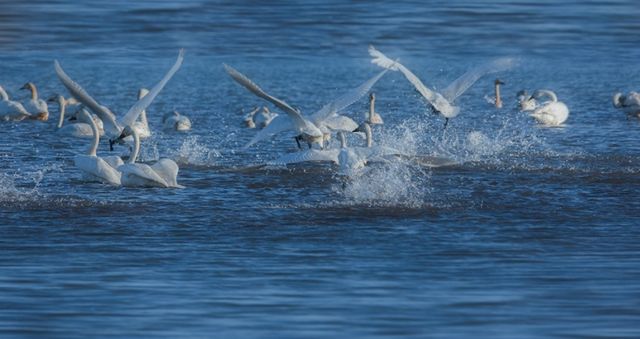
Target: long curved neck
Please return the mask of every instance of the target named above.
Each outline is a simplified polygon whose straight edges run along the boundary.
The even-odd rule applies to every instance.
[[[30,83],[29,86],[29,88],[31,92],[32,96],[32,100],[37,100],[38,98],[38,93],[36,87],[33,83]]]
[[[376,96],[372,95],[370,97],[370,102],[369,115],[368,119],[369,121],[373,121],[374,116],[375,112],[375,97]]]
[[[346,138],[344,132],[340,131],[339,130],[338,135],[340,142],[341,148],[346,148],[347,146]]]
[[[87,119],[88,119],[91,129],[92,129],[93,137],[92,143],[89,149],[87,154],[89,155],[96,156],[98,144],[99,144],[99,132],[97,127],[95,123],[90,115],[86,110],[82,109],[83,110],[79,113],[81,114]]]
[[[495,107],[498,108],[502,108],[502,104],[500,88],[500,84],[501,83],[497,82],[495,84]]]
[[[368,123],[364,123],[363,126],[366,137],[366,141],[367,147],[372,147],[373,140],[372,139],[372,131],[370,126]]]
[[[134,128],[131,128],[132,132],[132,136],[134,141],[134,147],[129,159],[128,158],[128,163],[132,163],[131,164],[135,163],[139,152],[140,144],[139,136],[138,135]]]
[[[556,102],[557,102],[557,97],[555,93],[549,90],[541,90],[539,91],[541,95],[545,95],[549,97],[551,101]]]
[[[3,101],[8,101],[9,99],[8,95],[4,89],[0,85],[0,97],[1,97]]]
[[[61,98],[58,102],[59,106],[59,113],[60,111],[59,120],[57,126],[57,128],[61,128],[63,125],[64,118],[66,109],[66,102],[62,99]]]

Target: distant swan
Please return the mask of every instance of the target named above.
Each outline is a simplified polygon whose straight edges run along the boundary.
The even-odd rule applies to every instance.
[[[244,122],[246,127],[250,129],[252,129],[256,128],[256,125],[254,119],[255,114],[260,110],[260,107],[255,107],[255,108],[245,115],[244,116]]]
[[[163,129],[166,131],[177,131],[181,132],[190,130],[192,125],[190,120],[187,116],[181,115],[178,111],[174,111],[163,116]]]
[[[568,107],[563,103],[557,100],[555,93],[549,90],[537,90],[532,96],[532,98],[537,100],[544,96],[549,97],[549,100],[540,104],[530,115],[540,123],[550,126],[556,126],[561,124],[567,120],[569,113]]]
[[[371,62],[381,67],[395,71],[400,71],[405,77],[427,101],[433,111],[444,117],[446,126],[450,118],[456,117],[459,113],[459,107],[453,105],[455,100],[461,95],[480,78],[485,75],[506,70],[514,66],[515,61],[511,58],[500,58],[471,70],[462,75],[440,93],[430,89],[423,84],[417,76],[404,66],[396,61],[394,62],[372,46],[369,46],[369,55],[373,58]]]
[[[261,111],[254,115],[254,119],[255,125],[258,128],[262,129],[268,126],[274,118],[278,116],[278,114],[274,112],[271,112],[268,107],[264,106]]]
[[[286,113],[286,115],[279,115],[273,119],[269,125],[257,133],[254,138],[244,147],[247,148],[259,141],[269,138],[278,133],[288,130],[294,130],[298,135],[295,140],[300,148],[299,141],[306,141],[310,148],[312,144],[317,144],[324,149],[324,144],[330,135],[331,131],[351,131],[359,126],[351,119],[337,114],[354,103],[367,93],[376,82],[385,74],[387,70],[381,72],[356,88],[351,90],[332,102],[324,106],[317,112],[310,116],[303,116],[299,110],[294,108],[285,102],[268,94],[246,76],[226,64],[224,66],[227,72],[234,80],[254,94],[272,103]]]
[[[501,93],[500,86],[506,84],[497,78],[494,82],[494,92],[495,96],[493,98],[486,96],[485,97],[489,103],[493,104],[496,108],[501,108],[503,107],[503,103],[501,97]]]
[[[178,165],[172,160],[164,158],[157,161],[154,165],[151,166],[135,162],[138,155],[140,147],[140,139],[135,129],[127,126],[122,130],[125,137],[131,135],[134,141],[134,148],[126,164],[119,166],[118,170],[123,173],[121,181],[123,186],[138,187],[160,187],[185,188],[177,183]]]
[[[0,102],[0,120],[9,121],[20,121],[25,119],[31,117],[31,115],[24,107],[20,102],[10,100],[8,95],[0,85],[0,98],[2,99]]]
[[[375,102],[376,98],[375,93],[370,93],[370,105],[368,113],[366,114],[365,121],[369,124],[371,125],[384,124],[382,117],[375,110]]]
[[[176,61],[169,71],[164,76],[151,90],[149,94],[138,100],[129,110],[125,115],[118,117],[108,108],[100,104],[94,99],[78,84],[71,79],[64,71],[56,59],[54,63],[57,76],[72,95],[76,99],[88,108],[99,117],[103,121],[106,135],[110,138],[110,146],[124,138],[122,134],[124,127],[133,125],[141,114],[151,103],[181,66],[184,58],[184,50],[181,49]]]
[[[75,156],[74,160],[75,166],[79,168],[84,174],[87,179],[91,181],[96,181],[118,186],[121,184],[121,174],[116,168],[123,163],[118,157],[119,162],[114,160],[113,156],[107,162],[107,160],[97,156],[96,153],[99,141],[99,134],[96,126],[89,114],[86,110],[82,110],[79,115],[84,115],[87,121],[90,121],[90,126],[93,133],[93,140],[87,154],[80,154]]]
[[[621,93],[616,93],[613,97],[613,106],[620,109],[624,112],[629,115],[640,115],[640,93],[632,91],[628,95],[624,95]]]
[[[31,82],[27,82],[21,89],[28,89],[31,93],[31,98],[24,105],[25,109],[35,117],[32,119],[37,120],[44,121],[48,120],[49,113],[47,103],[43,100],[38,97],[38,92],[35,85]]]

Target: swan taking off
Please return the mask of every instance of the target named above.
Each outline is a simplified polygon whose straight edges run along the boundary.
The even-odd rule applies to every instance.
[[[175,63],[158,83],[143,98],[138,100],[123,116],[118,117],[108,108],[100,104],[92,97],[78,84],[69,77],[64,71],[56,59],[54,63],[56,74],[63,84],[71,94],[72,96],[98,116],[103,121],[106,135],[110,138],[110,145],[124,138],[122,134],[125,126],[132,126],[141,114],[151,103],[181,66],[184,58],[184,50],[181,49]]]
[[[182,115],[177,111],[172,111],[174,112],[164,114],[162,121],[163,123],[163,130],[168,131],[176,131],[181,132],[190,130],[192,125],[190,120],[187,116]]]
[[[140,139],[135,129],[130,126],[126,126],[122,132],[125,137],[131,135],[134,141],[134,147],[130,156],[126,164],[119,166],[118,169],[122,174],[121,182],[123,186],[136,187],[158,187],[185,188],[177,183],[177,176],[179,168],[177,164],[172,160],[164,158],[159,160],[151,166],[135,162],[138,155],[140,147]]]
[[[621,93],[616,93],[613,97],[613,103],[614,107],[620,109],[624,112],[629,115],[635,115],[640,116],[640,93],[632,91],[628,95],[624,95]]]
[[[510,69],[514,66],[515,60],[511,58],[500,58],[478,67],[467,72],[458,78],[440,93],[433,90],[424,85],[419,78],[403,65],[390,59],[370,45],[369,50],[369,55],[373,58],[371,62],[381,67],[395,71],[400,71],[405,77],[427,101],[432,110],[445,118],[445,127],[449,119],[456,117],[459,113],[459,107],[454,105],[455,100],[461,95],[480,78],[485,75]]]
[[[567,120],[569,113],[568,107],[562,102],[558,101],[555,93],[549,90],[538,90],[530,97],[537,100],[545,96],[549,97],[548,101],[543,102],[529,114],[533,117],[540,123],[550,126],[556,126],[562,124]]]
[[[33,120],[47,121],[49,115],[47,103],[43,100],[38,97],[38,92],[35,85],[31,82],[27,82],[21,89],[28,89],[31,93],[31,98],[24,105],[25,109],[33,115]]]
[[[0,85],[0,120],[9,121],[20,121],[25,119],[31,117],[31,115],[24,107],[20,102],[10,100],[8,95]]]
[[[87,153],[76,155],[74,159],[75,166],[81,170],[86,178],[90,181],[94,181],[119,186],[121,183],[121,173],[115,169],[123,163],[119,157],[109,157],[109,159],[104,159],[96,155],[96,153],[99,141],[99,135],[97,127],[87,111],[83,109],[80,113],[90,124],[93,134],[93,140]]]
[[[272,103],[286,113],[286,115],[279,115],[273,119],[269,125],[257,133],[251,141],[244,147],[245,149],[258,142],[284,131],[293,130],[298,134],[296,141],[302,140],[308,143],[310,147],[316,142],[322,149],[331,131],[353,131],[358,125],[351,119],[337,114],[354,103],[367,93],[376,82],[385,74],[387,70],[381,72],[359,86],[349,91],[332,102],[324,106],[311,116],[303,116],[299,110],[295,109],[285,102],[268,94],[246,76],[226,64],[224,66],[227,72],[234,80],[254,94]]]

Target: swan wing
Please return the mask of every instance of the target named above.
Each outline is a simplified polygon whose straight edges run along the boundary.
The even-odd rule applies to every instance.
[[[442,95],[449,101],[452,102],[461,95],[480,78],[485,75],[511,69],[515,64],[515,59],[506,57],[508,58],[499,58],[468,71],[458,78],[442,91]]]
[[[354,130],[358,128],[358,124],[352,119],[348,117],[340,115],[333,115],[323,120],[323,125],[329,129],[335,131],[353,132]]]
[[[340,112],[351,105],[356,102],[368,93],[370,90],[381,77],[384,76],[389,69],[387,68],[382,71],[355,88],[350,90],[332,102],[327,104],[311,116],[312,121],[318,123],[329,117],[335,113]]]
[[[302,116],[299,112],[284,101],[270,95],[260,88],[260,87],[247,77],[229,65],[223,64],[226,71],[234,80],[254,94],[259,97],[265,99],[284,111],[293,121],[296,127],[300,130],[305,130],[306,125]]]
[[[108,109],[104,106],[101,105],[94,99],[78,84],[74,81],[66,74],[57,60],[55,60],[54,65],[57,76],[73,97],[93,112],[103,121],[105,128],[111,136],[119,134],[121,128],[117,125],[115,115]]]
[[[260,141],[270,138],[275,135],[284,131],[295,129],[292,122],[287,116],[279,115],[273,119],[269,125],[259,131],[244,147],[245,149]]]
[[[117,168],[124,175],[131,175],[153,182],[165,187],[169,187],[169,185],[164,178],[159,175],[149,166],[145,164],[137,163],[127,163]]]
[[[180,49],[178,56],[174,64],[164,76],[148,93],[138,100],[120,120],[122,126],[130,126],[137,120],[139,115],[148,107],[164,87],[166,84],[180,68],[183,62],[184,56],[184,49]]]
[[[111,155],[113,156],[106,156],[102,157],[103,160],[112,167],[116,169],[120,166],[124,164],[123,160],[119,157],[121,156]]]
[[[405,77],[428,102],[437,110],[441,112],[449,111],[451,104],[440,94],[430,89],[413,73],[403,65],[396,61],[391,60],[382,53],[374,48],[373,46],[369,46],[369,55],[373,58],[371,62],[379,66],[393,70],[399,70]]]
[[[87,155],[77,155],[74,159],[75,166],[91,176],[98,178],[101,182],[113,185],[121,185],[121,175],[119,171],[112,167],[100,157]]]
[[[166,158],[162,158],[157,162],[150,167],[154,171],[166,181],[169,187],[178,188],[184,188],[184,186],[177,184],[177,177],[179,168],[175,161]]]
[[[310,149],[305,151],[299,152],[289,153],[282,156],[274,160],[267,162],[267,165],[278,166],[282,166],[288,164],[299,163],[303,162],[322,161],[338,163],[338,159],[339,149],[325,150]]]

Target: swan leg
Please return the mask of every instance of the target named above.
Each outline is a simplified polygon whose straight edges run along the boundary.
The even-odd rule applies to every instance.
[[[449,121],[449,118],[445,118],[444,128],[442,129],[446,129],[447,126]]]
[[[300,142],[300,138],[301,137],[297,136],[295,137],[294,138],[295,142],[296,141],[298,148],[299,149],[301,150],[302,148]]]

